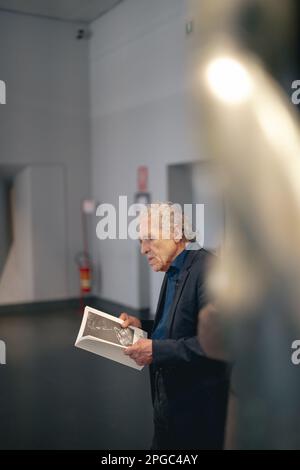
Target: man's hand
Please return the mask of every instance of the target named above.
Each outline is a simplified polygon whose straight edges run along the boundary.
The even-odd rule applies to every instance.
[[[123,314],[122,312],[119,318],[124,321],[123,322],[121,325],[123,328],[127,328],[129,326],[140,328],[142,327],[141,323],[139,319],[133,316],[129,316],[127,313],[123,312]]]
[[[124,352],[124,354],[129,356],[140,366],[148,365],[152,363],[152,340],[148,339],[141,339],[131,346],[127,347]]]

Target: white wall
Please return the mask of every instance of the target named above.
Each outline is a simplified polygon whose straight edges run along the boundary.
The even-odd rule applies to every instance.
[[[149,166],[150,176],[150,188],[153,200],[167,199],[167,164],[195,160],[188,134],[186,108],[186,59],[185,55],[186,41],[185,33],[186,7],[186,0],[127,0],[112,11],[92,24],[92,39],[90,45],[92,130],[92,179],[94,197],[100,202],[108,202],[116,204],[119,195],[127,195],[132,203],[136,187],[136,170],[139,165]],[[122,241],[95,241],[95,253],[102,272],[102,283],[98,287],[98,294],[103,297],[139,308],[138,283],[138,248],[134,242]],[[161,274],[151,274],[151,306],[154,311],[161,278]]]
[[[0,12],[0,79],[6,81],[7,93],[7,104],[0,107],[0,164],[32,165],[37,164],[59,164],[65,168],[65,191],[67,218],[66,222],[67,238],[67,253],[68,269],[64,297],[78,295],[78,275],[74,260],[75,254],[82,249],[82,240],[79,210],[81,199],[89,196],[90,165],[89,156],[89,126],[88,63],[87,40],[79,41],[74,38],[79,25],[22,15]],[[49,289],[49,299],[53,295]]]
[[[63,298],[67,289],[66,280],[67,267],[66,244],[66,238],[65,234],[66,230],[65,191],[65,176],[62,166],[55,165],[49,166],[34,166],[27,169],[30,173],[31,179],[31,200],[32,216],[31,218],[32,228],[34,295],[35,300],[43,300]]]

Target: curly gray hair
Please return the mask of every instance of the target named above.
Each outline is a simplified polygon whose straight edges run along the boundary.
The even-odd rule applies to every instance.
[[[175,238],[181,239],[187,242],[196,242],[196,234],[192,229],[191,225],[180,204],[167,201],[168,202],[162,202],[158,201],[147,205],[140,215],[140,218],[151,215],[151,228],[158,228],[157,233],[160,233],[163,239],[170,239],[171,234],[175,234]]]

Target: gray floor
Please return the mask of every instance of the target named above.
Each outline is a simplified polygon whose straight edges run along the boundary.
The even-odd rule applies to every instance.
[[[0,449],[149,449],[152,432],[152,412],[148,372],[147,368],[140,372],[73,347],[82,317],[78,310],[62,310],[56,311],[18,312],[11,311],[0,315],[0,338],[6,342],[7,352],[7,365],[0,365]]]

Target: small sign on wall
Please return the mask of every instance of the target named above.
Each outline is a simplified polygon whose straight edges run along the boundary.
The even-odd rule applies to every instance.
[[[148,167],[144,166],[139,166],[137,172],[138,170],[138,192],[142,193],[146,193],[148,190]]]
[[[146,166],[139,166],[137,172],[137,182],[138,190],[134,197],[134,202],[138,204],[149,204],[150,202],[150,194],[148,191],[148,167]]]

